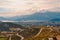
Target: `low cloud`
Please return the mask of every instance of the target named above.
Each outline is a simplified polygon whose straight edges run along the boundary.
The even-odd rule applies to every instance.
[[[24,15],[29,15],[33,13],[34,12],[39,11],[44,9],[45,10],[52,10],[50,9],[54,10],[58,7],[60,8],[60,0],[0,0],[0,16],[6,17],[4,16],[10,16],[11,18],[11,16]],[[55,8],[55,9],[51,9],[54,8]],[[58,10],[58,9],[57,8],[57,10]],[[59,10],[60,10],[60,9],[59,9]]]

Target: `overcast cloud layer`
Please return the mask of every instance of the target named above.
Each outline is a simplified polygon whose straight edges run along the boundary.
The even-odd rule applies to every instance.
[[[7,15],[9,17],[21,15],[25,15],[32,14],[32,12],[34,12],[39,11],[44,9],[45,10],[60,11],[60,0],[0,0],[0,16],[6,17]]]

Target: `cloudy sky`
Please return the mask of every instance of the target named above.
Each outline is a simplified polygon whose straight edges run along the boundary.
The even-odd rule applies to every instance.
[[[60,0],[0,0],[0,16],[4,17],[8,17],[6,16],[11,17],[21,15],[28,15],[33,13],[34,12],[42,10],[46,10],[59,11],[60,9]]]

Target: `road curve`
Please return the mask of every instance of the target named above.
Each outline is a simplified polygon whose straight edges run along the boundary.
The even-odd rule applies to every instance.
[[[16,35],[20,37],[21,39],[22,40],[25,38],[17,33]]]
[[[42,27],[39,31],[34,37],[36,37],[42,32],[43,28]]]

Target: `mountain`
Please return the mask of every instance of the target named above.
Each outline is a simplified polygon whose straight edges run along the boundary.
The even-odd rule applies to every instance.
[[[60,12],[55,12],[43,10],[43,11],[36,12],[30,15],[17,16],[7,18],[1,17],[0,16],[0,20],[4,20],[15,21],[33,21],[31,20],[40,21],[48,21],[52,19],[59,18],[60,18]]]
[[[48,21],[55,18],[60,18],[60,12],[51,12],[48,11],[44,12],[38,12],[34,13],[31,15],[18,16],[12,17],[11,20],[18,21],[26,21],[31,20],[29,21],[33,20],[42,21],[40,20],[44,21]]]
[[[56,19],[52,19],[49,21],[56,22],[60,22],[60,18],[54,18]]]
[[[0,20],[8,20],[6,18],[2,17],[0,17]]]

